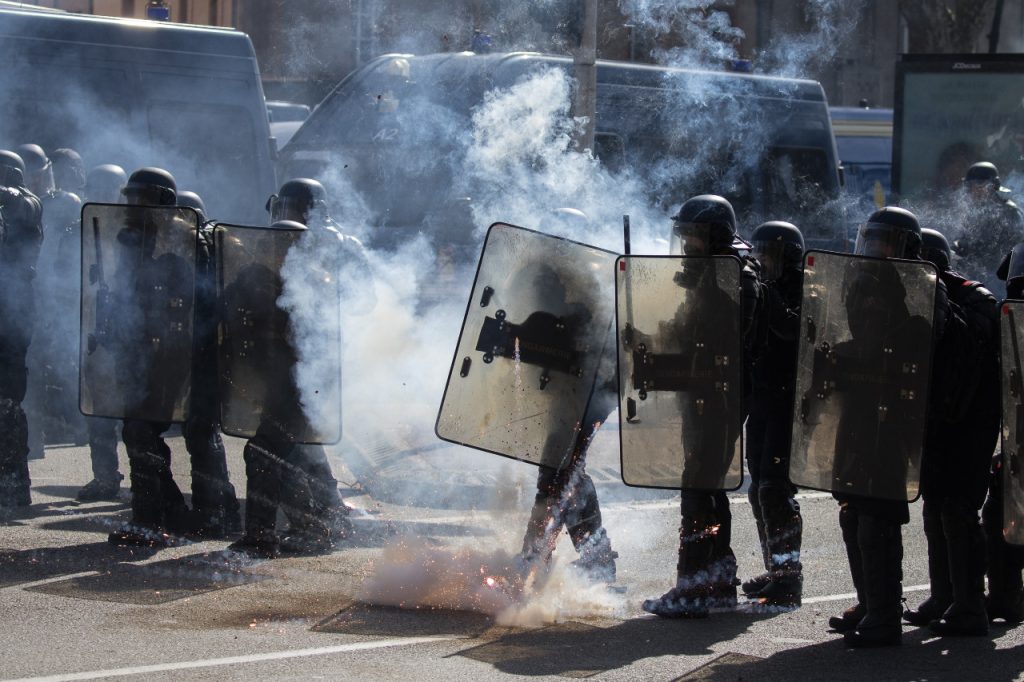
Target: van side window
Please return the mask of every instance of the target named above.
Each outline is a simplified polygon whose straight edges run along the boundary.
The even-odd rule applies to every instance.
[[[241,107],[163,100],[150,102],[147,114],[153,156],[174,175],[180,189],[193,189],[201,194],[209,210],[210,217],[252,213],[232,204],[238,187],[259,187],[259,180],[252,153],[264,141],[256,140],[255,129],[249,111]],[[183,144],[182,140],[192,140],[191,144]]]
[[[830,203],[828,195],[820,180],[828,176],[828,160],[821,148],[769,147],[762,158],[760,176],[755,190],[764,204],[763,213],[777,219],[806,223],[809,217],[818,213]]]
[[[10,146],[29,142],[39,144],[48,150],[64,147],[73,148],[87,158],[101,158],[104,163],[126,163],[126,159],[110,156],[111,151],[131,147],[128,107],[126,102],[110,95],[109,83],[123,82],[126,78],[125,72],[117,69],[87,69],[68,64],[33,64],[33,77],[30,82],[12,78],[0,102],[0,137]]]

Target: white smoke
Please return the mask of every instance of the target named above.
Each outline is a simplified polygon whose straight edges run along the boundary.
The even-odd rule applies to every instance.
[[[445,549],[430,547],[418,541],[403,541],[386,548],[362,586],[358,598],[369,603],[407,608],[433,608],[461,611],[472,611],[495,616],[496,625],[511,627],[533,627],[583,617],[624,618],[629,610],[622,595],[608,591],[607,585],[590,583],[566,565],[557,561],[527,581],[535,588],[524,592],[520,570],[516,557],[500,550],[489,552],[465,546]]]

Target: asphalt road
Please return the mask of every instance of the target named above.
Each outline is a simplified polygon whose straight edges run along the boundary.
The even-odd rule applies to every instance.
[[[617,552],[620,592],[582,585],[566,566],[576,555],[564,537],[551,578],[537,593],[517,604],[486,582],[521,541],[535,468],[446,446],[394,457],[392,470],[410,472],[408,485],[420,489],[406,498],[368,476],[356,477],[340,458],[334,464],[357,525],[354,537],[330,556],[251,561],[225,552],[226,541],[195,543],[158,551],[116,548],[106,544],[106,534],[128,516],[128,490],[118,502],[78,504],[73,493],[90,478],[87,451],[78,447],[49,448],[44,459],[31,462],[34,505],[0,524],[1,679],[129,679],[443,679],[447,681],[500,678],[697,679],[771,679],[999,680],[1024,678],[1024,628],[994,627],[990,637],[946,640],[907,626],[902,648],[866,651],[845,650],[838,635],[827,630],[827,618],[854,603],[833,500],[821,493],[803,493],[805,606],[791,613],[760,613],[747,606],[700,621],[665,621],[643,614],[639,603],[668,589],[674,572],[678,517],[677,496],[629,489],[614,480],[614,432],[599,435],[589,467],[596,473],[605,521]],[[909,605],[926,597],[927,571],[919,505],[912,506],[912,522],[905,530],[904,589]],[[734,496],[734,544],[743,577],[759,571],[760,557],[745,495]],[[245,490],[240,441],[229,439],[229,465],[240,496]],[[171,438],[176,477],[186,488],[189,475],[181,438]],[[474,483],[443,473],[452,461],[474,463]]]

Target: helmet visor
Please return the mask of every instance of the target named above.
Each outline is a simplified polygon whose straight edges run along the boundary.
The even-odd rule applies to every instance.
[[[855,247],[855,254],[866,256],[884,258],[904,258],[908,241],[908,232],[889,225],[876,223],[865,223],[858,232]]]
[[[172,205],[174,201],[169,189],[155,185],[130,184],[121,189],[121,193],[125,198],[126,205],[149,206]]]
[[[55,184],[52,166],[52,162],[48,160],[44,166],[36,170],[28,170],[26,179],[31,189],[40,196],[55,191]]]
[[[753,242],[753,256],[761,266],[761,278],[765,280],[775,280],[782,276],[786,243],[781,240],[757,240]]]
[[[289,197],[282,197],[274,195],[269,201],[268,204],[272,222],[285,221],[292,221],[307,225],[313,207],[308,200],[302,200]]]
[[[711,239],[713,224],[709,223],[674,221],[673,226],[673,251],[689,256],[711,255]]]

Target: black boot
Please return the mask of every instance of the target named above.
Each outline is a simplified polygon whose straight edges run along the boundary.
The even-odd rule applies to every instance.
[[[604,528],[600,528],[581,542],[574,543],[579,554],[579,558],[572,562],[572,566],[586,579],[594,583],[614,583],[616,579],[616,567],[615,560],[618,556],[617,552],[613,551],[607,534]]]
[[[31,504],[31,487],[28,462],[28,427],[25,413],[20,403],[10,398],[0,398],[0,507],[25,507]],[[0,389],[9,389],[4,386]]]
[[[740,589],[749,597],[755,597],[770,581],[771,560],[765,530],[765,525],[762,515],[759,495],[757,489],[759,485],[753,481],[748,492],[748,497],[754,517],[765,571],[743,582]]]
[[[162,453],[152,439],[152,427],[148,422],[125,421],[124,438],[130,465],[130,473],[132,521],[108,535],[108,542],[117,545],[159,546],[173,546],[180,543],[165,528],[164,510],[164,480],[163,470],[167,465]]]
[[[760,496],[770,563],[770,582],[754,597],[760,605],[775,609],[792,609],[801,606],[802,590],[802,565],[800,556],[802,540],[802,518],[788,481],[765,481],[761,487]]]
[[[986,545],[988,592],[985,604],[988,617],[990,621],[1002,619],[1009,625],[1016,625],[1024,622],[1024,588],[1021,571],[1023,561],[1024,548],[1012,547],[1006,543],[1003,533],[1003,501],[1002,480],[1003,472],[997,468],[992,475],[990,492],[983,508],[983,520]]]
[[[986,636],[989,630],[984,598],[984,538],[978,520],[976,511],[960,500],[950,500],[943,508],[943,521],[948,549],[948,563],[952,582],[953,602],[941,617],[930,623],[929,629],[942,636]]]
[[[929,498],[924,501],[923,514],[924,530],[927,542],[930,589],[930,596],[914,610],[907,609],[902,616],[907,623],[920,627],[925,627],[934,620],[939,619],[953,601],[952,586],[949,565],[949,550],[942,525],[941,512],[941,503],[935,503]]]
[[[902,641],[902,537],[899,523],[883,518],[862,514],[859,521],[858,540],[864,562],[864,590],[867,610],[865,616],[857,625],[855,631],[844,633],[844,639],[848,647],[861,648],[900,645]]]
[[[680,533],[680,543],[676,585],[659,598],[645,600],[642,607],[647,612],[666,618],[706,618],[710,612],[710,600],[714,578],[709,571],[714,547],[714,536],[718,527],[711,511],[712,504],[710,498],[701,494],[684,491]]]
[[[851,632],[856,629],[857,624],[863,619],[867,611],[866,607],[861,602],[845,610],[838,616],[833,616],[829,618],[829,625],[832,630],[841,633]]]
[[[275,446],[275,441],[266,439],[259,434],[245,445],[244,455],[247,476],[245,520],[243,537],[230,545],[228,549],[259,558],[273,558],[279,555],[279,543],[276,533],[276,519],[281,493],[281,482],[282,458]]]
[[[839,616],[830,617],[829,626],[835,631],[844,633],[853,631],[866,614],[866,598],[864,592],[864,578],[863,557],[857,538],[859,523],[859,516],[845,503],[840,506],[839,520],[849,565],[851,577],[857,596],[857,604],[847,609]]]

